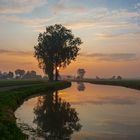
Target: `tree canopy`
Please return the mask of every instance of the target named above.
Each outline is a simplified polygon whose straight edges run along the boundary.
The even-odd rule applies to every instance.
[[[16,70],[15,71],[16,76],[19,76],[21,79],[25,73],[25,70],[18,69]]]
[[[38,37],[38,43],[35,47],[34,45],[35,52],[34,55],[37,59],[39,63],[39,67],[43,69],[46,74],[48,74],[49,78],[49,80],[53,80],[54,73],[53,75],[53,73],[55,69],[57,74],[57,67],[65,67],[70,64],[72,60],[75,60],[77,56],[80,49],[78,46],[82,43],[81,39],[78,37],[74,37],[74,34],[73,36],[72,31],[66,28],[60,24],[55,24],[54,26],[50,26],[46,27],[46,31],[44,33],[40,33]]]
[[[77,72],[77,76],[78,74],[77,78],[80,80],[82,80],[86,72],[85,69],[78,69]]]

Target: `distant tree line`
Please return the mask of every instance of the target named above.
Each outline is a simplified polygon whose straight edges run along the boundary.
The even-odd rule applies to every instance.
[[[27,71],[20,69],[16,69],[13,73],[12,71],[6,72],[1,72],[0,70],[0,79],[42,79],[43,77],[42,76],[37,74],[36,71],[32,70],[33,71]]]
[[[96,76],[96,80],[106,80],[104,79],[109,80],[122,80],[122,77],[120,76],[113,76],[110,78],[101,78],[98,76]]]

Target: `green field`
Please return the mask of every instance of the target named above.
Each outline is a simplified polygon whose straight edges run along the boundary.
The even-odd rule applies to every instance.
[[[121,86],[134,89],[140,90],[140,80],[98,80],[90,79],[86,79],[82,81],[87,82],[95,84],[110,85],[117,86]]]
[[[62,89],[71,86],[70,82],[53,82],[51,83],[43,81],[31,81],[13,80],[15,81],[10,80],[7,81],[0,81],[0,86],[1,88],[9,86],[17,86],[17,89],[13,89],[6,91],[0,92],[0,139],[3,140],[24,140],[26,137],[16,125],[16,120],[14,116],[14,112],[17,108],[20,104],[21,105],[24,100],[30,96],[33,95],[43,92],[44,92],[47,90],[51,90]],[[19,89],[18,85],[31,85],[27,87],[20,87]]]
[[[46,83],[46,81],[44,80],[0,80],[0,87],[14,86],[24,85],[35,84]]]

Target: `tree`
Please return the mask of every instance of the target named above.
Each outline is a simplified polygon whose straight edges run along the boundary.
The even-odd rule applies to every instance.
[[[36,77],[36,71],[33,71],[33,69],[30,73],[31,77],[34,77],[32,78]]]
[[[86,71],[83,69],[78,69],[77,72],[77,76],[78,74],[77,78],[80,80],[82,80]]]
[[[14,73],[10,71],[9,70],[8,77],[8,78],[12,79],[14,77]]]
[[[7,79],[8,77],[8,73],[7,72],[3,72],[2,75],[2,79]]]
[[[111,80],[115,80],[116,78],[116,76],[112,76],[111,79]]]
[[[25,72],[25,70],[18,69],[16,70],[15,71],[16,77],[22,78],[24,76]]]
[[[0,70],[0,79],[2,79],[2,72]]]
[[[36,75],[37,77],[36,72],[37,71],[35,71],[31,70],[33,71],[28,71],[24,74],[23,78],[26,79],[33,79],[37,78]]]
[[[57,80],[58,69],[62,67],[65,67],[70,64],[72,60],[75,60],[78,54],[78,51],[81,49],[77,47],[82,43],[80,38],[76,37],[72,34],[72,31],[66,28],[60,24],[55,24],[54,26],[50,26],[46,27],[46,31],[44,33],[40,33],[38,37],[38,43],[35,47],[34,45],[35,52],[34,55],[37,59],[39,63],[39,67],[43,69],[46,74],[48,74],[49,80],[51,80],[52,82],[54,75],[54,69],[55,71],[55,80]]]
[[[122,77],[121,76],[117,76],[116,80],[117,79],[118,80],[122,80]]]

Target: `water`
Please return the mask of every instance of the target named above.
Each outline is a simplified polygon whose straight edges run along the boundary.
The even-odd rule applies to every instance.
[[[31,98],[26,101],[16,110],[15,115],[17,118],[17,125],[21,128],[24,133],[28,134],[30,140],[71,140],[132,140],[140,140],[140,91],[126,88],[122,87],[109,86],[103,85],[97,85],[85,83],[72,83],[71,87],[63,90],[47,92],[42,95],[40,95]]]

